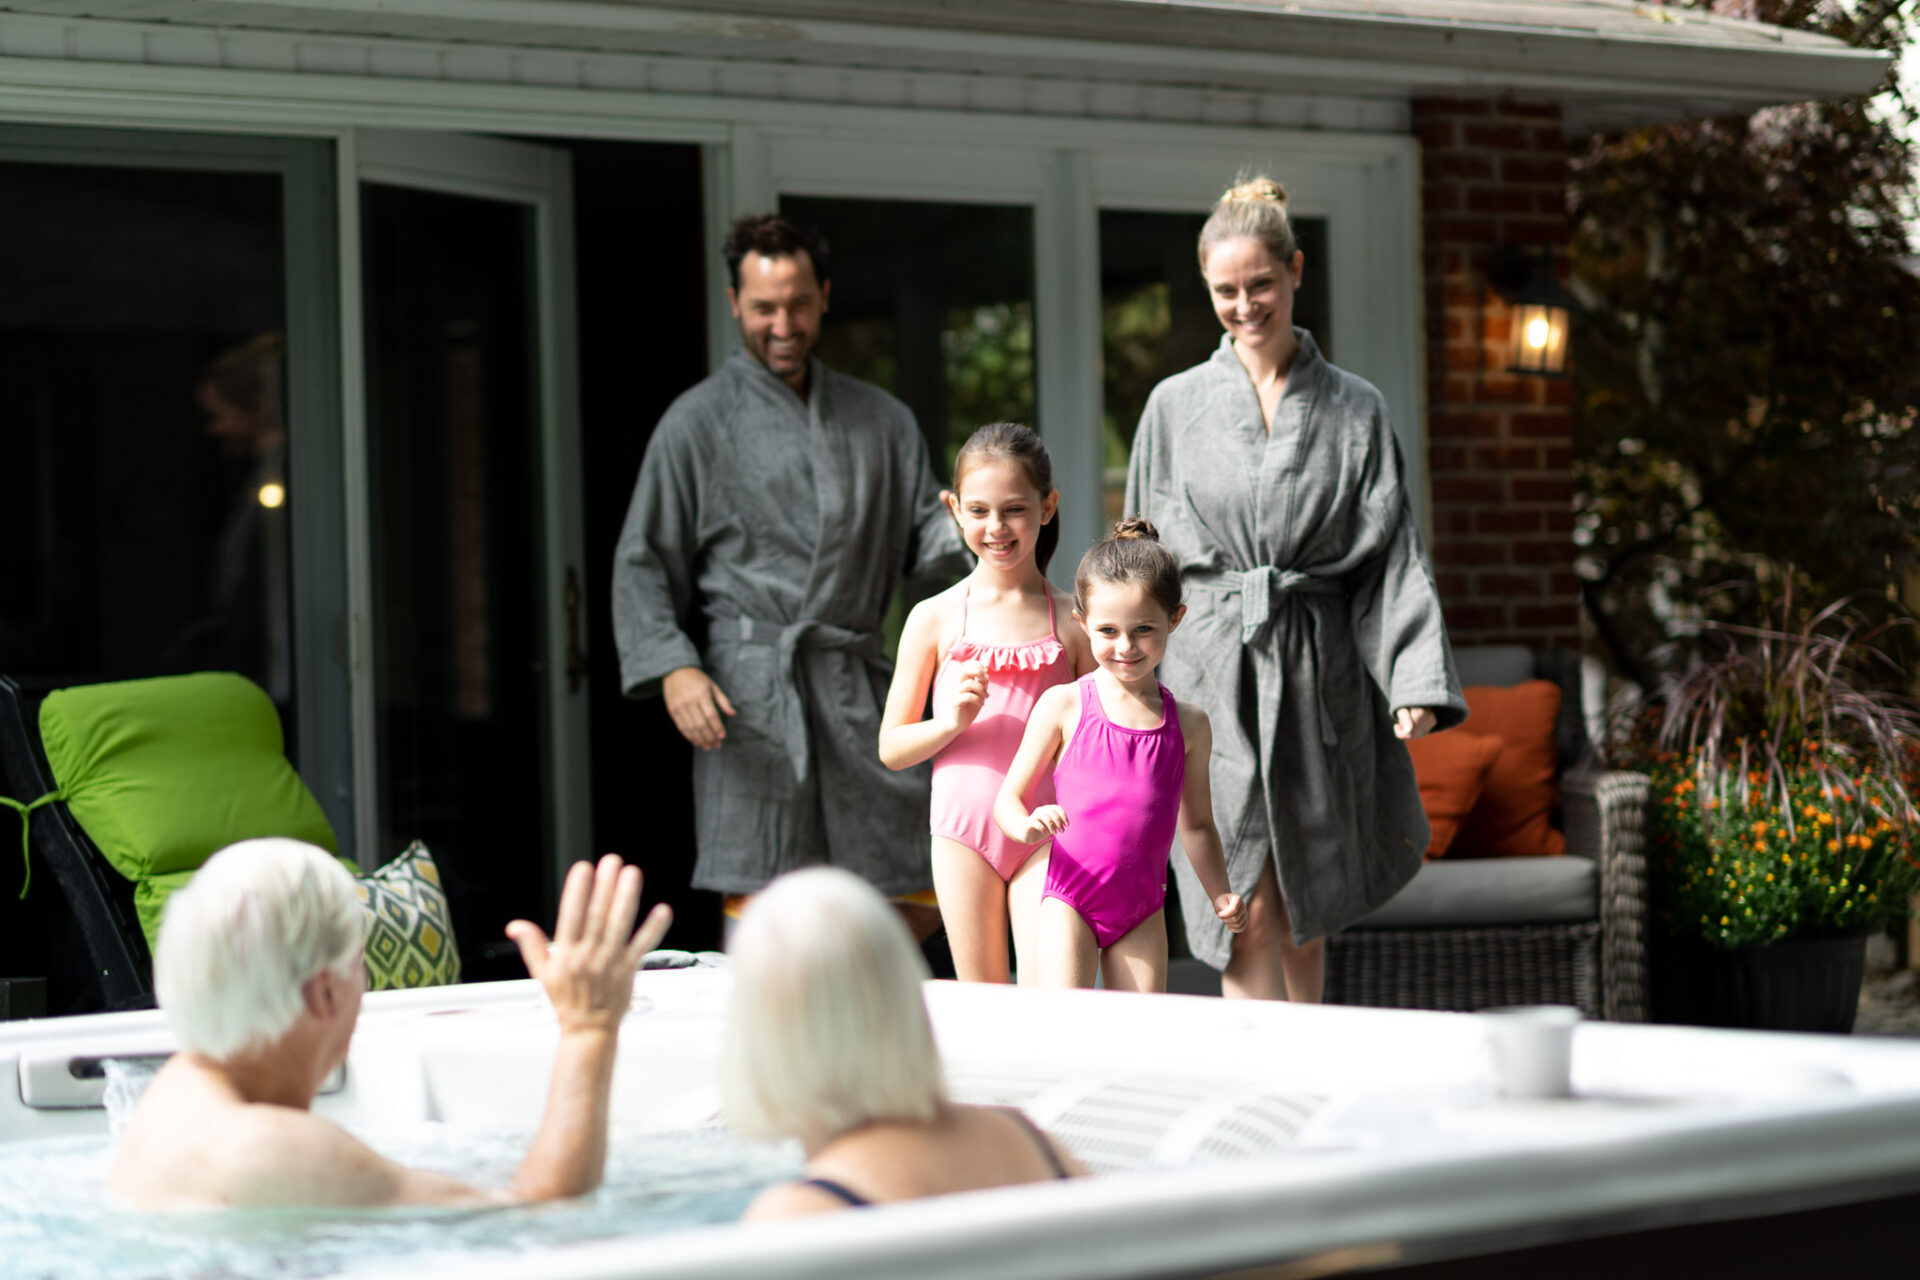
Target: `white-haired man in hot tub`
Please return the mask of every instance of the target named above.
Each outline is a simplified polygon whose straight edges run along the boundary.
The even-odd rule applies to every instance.
[[[661,905],[633,932],[641,896],[641,873],[614,856],[575,865],[566,879],[553,941],[531,921],[515,920],[505,929],[552,1003],[560,1031],[545,1115],[509,1189],[485,1192],[452,1176],[396,1165],[309,1109],[319,1085],[346,1056],[364,991],[363,914],[351,876],[331,855],[296,840],[243,841],[219,852],[169,903],[155,959],[157,997],[182,1047],[157,1074],[132,1114],[115,1153],[108,1189],[124,1204],[147,1210],[250,1206],[359,1206],[541,1200],[583,1194],[599,1184],[605,1162],[611,1080],[618,1033],[641,959],[664,936],[671,914]]]

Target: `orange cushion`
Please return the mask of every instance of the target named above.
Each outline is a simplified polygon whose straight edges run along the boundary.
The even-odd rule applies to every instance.
[[[1561,703],[1561,687],[1548,680],[1532,680],[1513,686],[1470,686],[1464,690],[1473,731],[1498,737],[1504,743],[1490,770],[1479,800],[1463,825],[1458,840],[1459,851],[1473,856],[1550,856],[1565,853],[1565,835],[1551,825],[1550,816],[1558,801],[1558,776],[1553,732]]]
[[[1503,747],[1500,738],[1455,730],[1407,741],[1422,801],[1433,833],[1425,857],[1433,860],[1443,856],[1481,795],[1489,773]]]

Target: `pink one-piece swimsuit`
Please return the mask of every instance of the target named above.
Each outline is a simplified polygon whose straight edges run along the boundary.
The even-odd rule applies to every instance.
[[[1155,729],[1133,729],[1114,724],[1105,714],[1093,673],[1078,680],[1082,711],[1077,726],[1053,771],[1056,801],[1066,812],[1070,825],[1054,837],[1043,896],[1061,899],[1087,921],[1104,950],[1163,907],[1168,865],[1185,777],[1185,744],[1173,695],[1162,684],[1163,720]]]
[[[1049,635],[1012,645],[985,645],[966,639],[966,601],[963,595],[961,630],[935,679],[935,701],[949,696],[967,662],[982,662],[989,674],[987,695],[973,723],[933,758],[930,834],[958,842],[980,854],[1003,880],[1011,879],[1038,846],[1013,842],[993,822],[992,808],[1024,734],[1025,727],[1041,691],[1072,679],[1071,658],[1056,631],[1053,600],[1049,591]],[[1036,781],[1027,798],[1029,809],[1054,802],[1052,782],[1044,776]]]

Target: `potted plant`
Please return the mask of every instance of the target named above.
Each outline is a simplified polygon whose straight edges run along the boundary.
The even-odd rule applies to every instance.
[[[1656,950],[1655,1016],[1675,1021],[1788,1030],[1850,1031],[1861,984],[1866,936],[1890,915],[1903,914],[1920,881],[1920,817],[1913,802],[1920,785],[1920,721],[1911,702],[1873,677],[1899,670],[1846,613],[1844,600],[1818,612],[1797,627],[1710,625],[1703,657],[1665,691],[1651,764],[1655,810],[1650,865],[1662,945]],[[1790,596],[1780,614],[1791,619]]]

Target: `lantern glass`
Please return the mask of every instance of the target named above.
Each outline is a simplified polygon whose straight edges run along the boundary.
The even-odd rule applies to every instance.
[[[1565,372],[1569,313],[1567,308],[1536,302],[1521,302],[1512,308],[1509,372],[1562,377]]]

